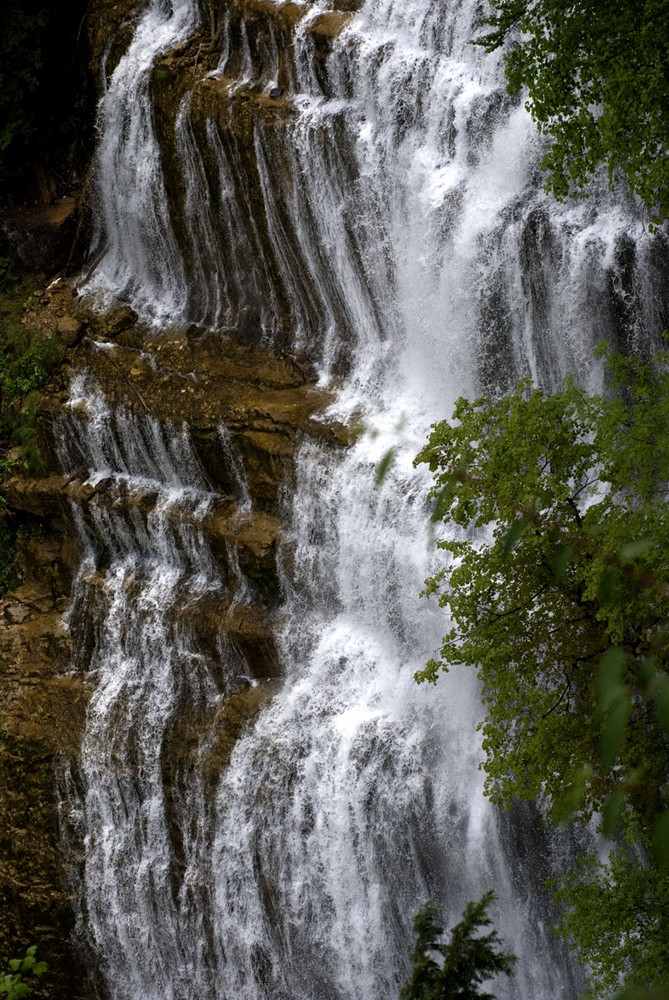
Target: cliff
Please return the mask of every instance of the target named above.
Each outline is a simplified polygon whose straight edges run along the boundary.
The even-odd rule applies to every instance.
[[[95,510],[150,513],[156,497],[129,492],[110,479],[92,483],[87,468],[65,475],[58,458],[57,435],[72,380],[83,371],[93,374],[112,410],[145,415],[165,426],[186,427],[215,500],[202,528],[225,581],[240,571],[253,585],[253,601],[238,603],[232,581],[220,594],[180,613],[191,620],[201,652],[215,664],[218,638],[223,631],[256,685],[241,680],[217,709],[217,739],[209,760],[212,781],[222,769],[243,726],[270,695],[281,670],[274,633],[283,598],[276,557],[290,567],[290,553],[284,542],[281,493],[290,487],[295,450],[305,437],[314,436],[336,448],[346,443],[346,431],[320,419],[330,396],[316,385],[315,368],[299,338],[259,207],[261,183],[252,136],[259,123],[269,136],[290,117],[295,31],[304,13],[297,5],[233,0],[228,4],[210,4],[192,38],[156,60],[151,87],[155,121],[164,160],[170,212],[186,263],[197,322],[145,325],[127,304],[106,301],[104,306],[79,295],[71,271],[83,257],[98,208],[89,164],[90,142],[60,138],[61,160],[73,163],[69,181],[16,186],[0,222],[24,265],[47,272],[47,279],[36,277],[31,309],[21,319],[44,341],[57,335],[66,352],[41,392],[35,430],[44,470],[39,474],[16,474],[8,463],[2,487],[5,526],[14,540],[13,583],[0,602],[0,830],[0,956],[13,957],[33,943],[50,968],[35,995],[82,1000],[95,992],[95,957],[80,948],[74,906],[81,846],[70,818],[59,813],[58,789],[72,779],[69,763],[77,758],[91,685],[85,660],[95,640],[91,627],[71,619],[70,592],[82,561],[82,536],[74,521],[90,526]],[[232,198],[251,208],[233,246],[221,231],[222,247],[247,259],[221,259],[216,267],[242,277],[252,292],[231,290],[227,315],[214,315],[207,303],[208,287],[184,218],[189,209],[174,149],[176,116],[185,93],[191,93],[192,129],[202,132],[212,120],[238,169]],[[92,93],[99,95],[131,38],[137,4],[91,0],[85,11],[85,46],[77,35],[76,58],[88,57],[88,93],[77,94],[81,129],[89,135]],[[273,87],[233,85],[242,57],[243,47],[259,65],[270,50],[278,54]],[[334,9],[308,26],[324,77],[330,42],[351,15]],[[190,719],[173,735],[174,755],[192,754],[198,736]],[[224,75],[210,76],[219,59],[224,21],[229,57]],[[105,583],[104,557],[87,583],[92,594]],[[238,477],[247,484],[249,504],[239,509]],[[19,448],[5,439],[5,458],[19,459]],[[34,177],[51,176],[37,164]],[[242,467],[231,467],[230,448]]]

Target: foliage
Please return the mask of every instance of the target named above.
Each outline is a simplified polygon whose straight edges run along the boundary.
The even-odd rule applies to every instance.
[[[591,985],[583,1000],[601,996],[609,997],[614,993],[622,977],[632,970],[632,980],[637,987],[652,988],[662,970],[669,970],[669,938],[667,934],[667,915],[669,911],[669,873],[648,865],[634,850],[617,848],[604,863],[591,855],[584,858],[577,868],[553,883],[553,898],[563,918],[557,932],[572,944],[583,962],[589,964]]]
[[[495,929],[480,937],[476,932],[491,925],[487,910],[495,898],[494,892],[487,892],[480,901],[467,903],[461,922],[452,929],[449,943],[439,942],[444,929],[437,924],[438,912],[434,903],[428,901],[412,922],[417,938],[412,955],[412,971],[409,979],[400,992],[400,1000],[490,1000],[494,1000],[494,994],[479,992],[478,986],[484,981],[500,973],[510,974],[517,958],[499,951],[500,939]],[[441,967],[429,953],[437,953],[444,958]]]
[[[20,469],[36,474],[42,470],[42,463],[36,445],[35,428],[40,389],[63,356],[64,347],[56,335],[45,341],[40,334],[23,321],[34,307],[35,301],[31,293],[36,278],[10,272],[0,288],[0,443],[21,445]],[[5,460],[0,471],[11,471]]]
[[[6,996],[7,1000],[18,1000],[31,994],[33,988],[23,980],[26,975],[40,977],[49,969],[45,962],[36,960],[36,946],[31,946],[27,950],[24,958],[10,960],[9,964],[10,972],[6,973],[0,973],[0,995]]]
[[[669,7],[664,0],[626,0],[612,5],[596,0],[568,3],[562,0],[490,0],[494,13],[482,23],[493,29],[475,42],[492,51],[510,37],[513,45],[505,58],[508,89],[513,93],[526,86],[529,96],[527,107],[541,131],[552,140],[541,167],[548,171],[547,187],[561,200],[573,190],[581,192],[601,162],[607,164],[611,184],[618,170],[626,176],[630,186],[655,214],[654,223],[669,216],[668,92],[669,42]]]
[[[579,810],[585,818],[627,782],[634,807],[647,821],[662,808],[669,765],[666,598],[669,594],[669,508],[665,501],[669,472],[669,355],[663,354],[651,360],[609,356],[610,394],[591,397],[568,377],[561,391],[551,396],[521,380],[514,393],[501,399],[458,400],[454,416],[459,424],[435,424],[428,444],[418,458],[434,471],[435,516],[449,525],[478,530],[475,538],[444,539],[438,545],[454,558],[426,583],[426,595],[440,592],[439,603],[451,612],[453,625],[444,638],[440,658],[431,660],[416,679],[435,681],[439,667],[460,663],[479,667],[487,716],[483,727],[488,793],[497,802],[546,794],[558,819],[566,788],[583,787]]]
[[[36,429],[37,412],[40,399],[39,390],[62,357],[65,348],[55,335],[46,341],[24,322],[34,307],[35,300],[31,293],[37,277],[22,274],[12,257],[0,258],[0,480],[17,471],[39,474],[43,471],[43,463],[37,446]],[[0,595],[15,583],[13,564],[15,549],[15,529],[8,516],[0,493]],[[16,458],[11,452],[12,446],[20,446],[20,457]],[[8,267],[2,268],[3,259]]]
[[[621,976],[629,987],[659,986],[669,975],[665,912],[669,895],[669,691],[667,609],[669,583],[669,354],[648,360],[608,355],[608,394],[591,397],[568,377],[559,393],[547,395],[523,379],[512,394],[501,399],[458,400],[454,416],[459,424],[438,423],[417,461],[427,462],[435,473],[435,516],[460,534],[438,543],[453,558],[425,586],[451,612],[452,624],[439,653],[416,678],[435,682],[439,669],[458,663],[479,667],[487,713],[483,726],[487,791],[495,801],[546,796],[554,819],[587,818],[599,810],[605,837],[622,836],[606,863],[590,857],[555,888],[565,933],[592,968],[592,995],[609,996]]]

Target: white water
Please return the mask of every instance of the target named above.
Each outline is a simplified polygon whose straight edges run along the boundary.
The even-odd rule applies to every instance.
[[[107,304],[117,295],[130,297],[140,310],[152,312],[156,320],[168,320],[182,311],[187,297],[185,277],[170,224],[168,202],[161,167],[161,153],[157,142],[150,97],[150,69],[156,58],[189,37],[198,21],[196,0],[150,0],[137,24],[132,41],[108,83],[98,110],[99,141],[94,172],[95,203],[92,211],[94,227],[91,255],[95,267],[88,281],[88,289]]]
[[[151,481],[159,499],[148,517],[99,514],[98,531],[110,548],[91,662],[99,680],[89,716],[78,782],[70,791],[86,841],[80,933],[88,936],[112,1000],[391,999],[407,969],[411,915],[431,895],[453,922],[466,902],[492,887],[501,895],[494,915],[507,945],[522,957],[514,979],[494,984],[499,1000],[545,1000],[576,995],[572,973],[546,933],[544,903],[533,894],[535,872],[519,873],[509,829],[482,798],[476,721],[481,713],[473,677],[453,672],[432,691],[415,687],[413,674],[434,651],[448,623],[417,595],[436,558],[425,505],[426,475],[410,466],[431,421],[448,416],[458,394],[503,389],[525,371],[551,386],[568,370],[595,385],[591,346],[605,336],[641,343],[658,334],[658,301],[648,278],[653,247],[637,208],[602,192],[588,202],[556,206],[537,187],[538,138],[525,111],[504,94],[499,60],[470,46],[478,4],[370,0],[337,41],[324,78],[316,74],[312,37],[300,27],[293,73],[297,117],[281,131],[256,122],[253,138],[263,213],[254,218],[241,150],[210,121],[206,125],[207,169],[193,121],[190,95],[181,101],[175,126],[190,228],[190,264],[184,263],[170,225],[146,82],[155,56],[187,35],[196,18],[190,2],[174,0],[172,17],[151,3],[111,81],[100,112],[98,261],[84,286],[93,294],[124,297],[147,319],[229,326],[247,312],[272,336],[283,333],[276,281],[288,303],[290,336],[319,363],[322,381],[337,385],[336,416],[359,414],[376,431],[345,453],[306,443],[298,456],[296,490],[285,503],[296,552],[294,577],[284,576],[287,598],[281,648],[285,677],[282,689],[243,735],[213,793],[201,775],[215,731],[206,727],[206,712],[226,691],[224,678],[244,670],[234,659],[214,675],[189,634],[174,623],[173,608],[222,585],[197,526],[208,502],[185,435],[107,412],[94,387],[74,387],[90,414],[67,428],[65,466]],[[198,752],[168,776],[162,754],[168,728],[195,704],[200,725]],[[261,67],[245,33],[237,87],[270,84],[278,71],[272,58]],[[375,466],[391,444],[399,457],[381,490],[374,490]],[[85,622],[90,594],[84,563],[74,614]],[[244,507],[249,498],[243,472],[232,452],[228,459]],[[559,849],[540,843],[537,870],[559,863]],[[220,69],[231,58],[226,30]],[[221,636],[221,658],[232,656]]]

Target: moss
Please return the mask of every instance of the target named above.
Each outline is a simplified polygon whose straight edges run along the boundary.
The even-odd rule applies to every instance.
[[[30,326],[30,315],[37,303],[35,285],[42,280],[42,275],[33,275],[21,270],[12,260],[3,270],[0,282],[0,456],[0,479],[10,472],[18,471],[39,474],[44,468],[37,444],[36,431],[36,420],[40,397],[39,390],[62,359],[66,348],[56,335],[46,339]],[[18,455],[7,455],[14,444],[19,447]]]
[[[30,326],[30,315],[37,303],[35,287],[42,277],[25,272],[10,254],[0,259],[0,482],[9,475],[18,472],[37,475],[45,471],[37,440],[37,414],[41,396],[39,390],[63,356],[65,347],[56,336],[46,340]],[[0,594],[16,584],[14,565],[17,537],[17,521],[7,515],[4,497],[0,495]]]

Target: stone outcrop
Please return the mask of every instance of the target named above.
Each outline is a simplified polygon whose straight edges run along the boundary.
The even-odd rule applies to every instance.
[[[243,728],[275,692],[281,673],[276,634],[282,603],[278,558],[284,544],[281,492],[292,480],[295,451],[305,436],[315,436],[337,448],[347,443],[347,429],[322,418],[331,396],[317,386],[314,371],[305,357],[292,357],[254,339],[243,341],[233,330],[205,337],[198,328],[147,330],[124,305],[103,315],[91,311],[64,279],[40,293],[29,323],[45,338],[56,334],[66,346],[64,361],[43,391],[38,413],[38,437],[46,471],[37,478],[14,475],[2,484],[8,518],[20,527],[16,561],[17,583],[0,602],[0,687],[1,691],[0,778],[3,843],[0,876],[0,952],[13,952],[35,942],[51,968],[40,988],[44,996],[84,1000],[92,989],[69,944],[73,926],[72,893],[60,840],[56,782],[78,752],[91,685],[85,669],[93,638],[78,632],[79,655],[75,663],[67,617],[71,584],[81,556],[72,521],[73,503],[87,522],[99,506],[148,516],[156,503],[156,491],[132,487],[119,476],[90,481],[88,468],[65,476],[56,457],[56,435],[73,376],[85,370],[94,375],[112,409],[127,408],[178,428],[186,426],[214,497],[201,527],[227,586],[173,611],[194,634],[216,677],[221,633],[240,665],[237,685],[220,678],[230,693],[216,705],[214,718],[186,715],[172,728],[172,751],[183,761],[196,754],[202,726],[214,724],[217,736],[203,766],[213,788]],[[92,602],[105,585],[104,559],[87,581]],[[235,574],[242,573],[252,588],[252,601],[237,602]],[[238,475],[242,474],[249,494],[245,506],[240,506]],[[234,449],[239,465],[234,475],[225,447]],[[174,518],[189,517],[188,511],[175,507]]]
[[[36,944],[49,965],[49,974],[35,994],[76,1000],[86,996],[84,972],[72,954],[70,936],[74,925],[70,891],[60,845],[56,781],[64,761],[76,753],[89,693],[83,677],[71,673],[71,643],[64,616],[68,606],[72,567],[77,556],[60,523],[45,516],[24,518],[14,562],[19,582],[0,601],[0,956],[20,955],[28,944]]]
[[[315,74],[328,95],[328,59],[335,41],[360,5],[358,0],[341,0],[314,18],[308,5],[260,0],[210,0],[202,4],[203,21],[193,37],[156,61],[150,83],[172,222],[191,286],[200,281],[186,225],[183,182],[177,161],[176,110],[188,92],[194,141],[210,122],[215,123],[242,209],[233,246],[218,208],[215,223],[221,274],[242,275],[240,286],[229,284],[230,316],[205,332],[210,317],[204,309],[199,323],[160,330],[146,328],[126,303],[98,313],[63,276],[42,289],[28,323],[46,339],[55,335],[63,343],[65,359],[44,389],[38,411],[37,438],[46,471],[37,478],[13,477],[2,483],[7,518],[17,537],[16,584],[0,601],[0,957],[36,943],[51,969],[36,991],[38,996],[84,1000],[95,994],[72,948],[73,910],[55,788],[79,750],[91,686],[86,669],[94,636],[67,619],[71,586],[81,555],[72,517],[73,506],[90,526],[97,508],[108,508],[130,517],[149,517],[157,499],[150,489],[131,488],[121,475],[93,481],[87,468],[65,476],[56,455],[57,432],[73,375],[86,370],[97,380],[112,410],[128,409],[179,429],[185,425],[213,497],[201,527],[224,581],[221,591],[174,610],[192,630],[215,676],[222,634],[240,671],[237,683],[220,682],[227,693],[204,719],[187,713],[174,725],[166,759],[195,760],[203,725],[215,724],[216,736],[204,766],[213,788],[244,728],[282,683],[277,631],[281,617],[281,568],[291,564],[285,540],[283,496],[291,487],[296,451],[305,437],[315,437],[335,449],[348,443],[348,431],[323,417],[332,397],[317,384],[315,365],[296,336],[296,327],[316,323],[322,303],[315,288],[305,296],[311,312],[297,320],[263,220],[261,178],[253,136],[261,134],[273,172],[286,174],[286,190],[292,190],[291,167],[281,159],[282,133],[295,115],[295,31],[312,48]],[[23,261],[51,275],[74,261],[85,240],[83,170],[77,169],[77,183],[34,204],[5,211],[1,222]],[[139,0],[89,0],[85,21],[90,71],[97,97],[131,40]],[[102,556],[87,578],[92,605],[105,586],[106,565]],[[217,73],[224,24],[231,45],[225,72]],[[238,74],[246,57],[253,63],[255,82],[239,84]],[[252,597],[240,603],[235,597],[239,573],[248,581]],[[296,246],[295,269],[304,283],[310,281]],[[219,166],[203,163],[212,185]],[[240,504],[240,470],[249,496]],[[232,468],[227,448],[233,450],[240,468]]]

